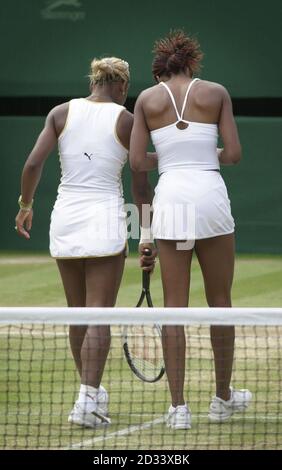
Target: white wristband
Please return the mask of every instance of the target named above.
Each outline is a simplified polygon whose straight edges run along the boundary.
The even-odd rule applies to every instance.
[[[149,243],[152,244],[154,243],[154,238],[151,229],[151,227],[147,227],[147,228],[140,226],[140,239],[139,244]]]

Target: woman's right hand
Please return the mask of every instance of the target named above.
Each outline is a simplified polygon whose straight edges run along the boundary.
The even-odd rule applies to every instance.
[[[142,270],[150,272],[153,272],[155,266],[157,254],[157,250],[153,243],[142,243],[140,245],[139,243],[140,264]],[[146,254],[146,250],[150,250],[151,254],[150,255]]]
[[[20,209],[16,217],[15,221],[16,225],[15,228],[20,236],[22,236],[27,239],[30,239],[30,235],[28,232],[31,230],[32,226],[33,213],[33,209],[28,210],[30,211]]]

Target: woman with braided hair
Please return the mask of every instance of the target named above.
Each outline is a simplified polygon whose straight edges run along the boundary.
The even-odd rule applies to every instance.
[[[115,57],[92,60],[90,78],[91,94],[86,98],[73,99],[54,108],[47,117],[45,126],[25,164],[22,176],[22,193],[19,200],[20,210],[16,218],[16,226],[18,233],[28,239],[33,217],[32,204],[35,191],[39,182],[44,163],[50,153],[58,143],[62,175],[57,197],[51,217],[50,236],[50,255],[55,258],[62,278],[68,306],[73,307],[112,307],[115,303],[123,272],[127,239],[126,216],[122,192],[121,175],[122,169],[127,159],[130,135],[133,123],[133,116],[123,106],[127,96],[129,80],[129,64],[123,60]],[[69,422],[88,427],[94,427],[99,424],[109,423],[108,412],[108,394],[101,385],[101,381],[110,345],[110,326],[80,326],[72,325],[69,331],[70,343],[73,355],[81,380],[79,397],[69,416]],[[150,202],[146,173],[133,176],[139,195],[145,204]]]

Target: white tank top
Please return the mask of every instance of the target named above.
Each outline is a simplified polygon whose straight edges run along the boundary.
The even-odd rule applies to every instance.
[[[196,78],[190,82],[186,93],[181,112],[181,114],[179,114],[174,97],[170,89],[166,83],[162,82],[159,84],[165,87],[169,94],[177,115],[177,121],[170,125],[151,131],[151,137],[158,156],[158,169],[160,174],[171,170],[182,169],[218,170],[220,167],[217,152],[218,130],[216,124],[212,124],[188,121],[183,119],[185,109],[189,93],[193,84],[200,79]],[[180,122],[188,123],[188,127],[184,129],[180,129],[176,126]]]
[[[119,115],[126,108],[114,103],[95,102],[82,98],[70,100],[69,109],[65,126],[58,140],[62,176],[58,191],[60,195],[67,191],[74,192],[101,192],[122,196],[121,174],[122,169],[127,159],[127,151],[119,141],[116,132],[116,125]]]

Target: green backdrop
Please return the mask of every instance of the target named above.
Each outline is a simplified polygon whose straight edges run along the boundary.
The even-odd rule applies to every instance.
[[[238,118],[237,121],[243,149],[243,160],[239,165],[232,167],[226,167],[222,170],[229,192],[237,228],[237,250],[241,252],[251,252],[282,253],[282,186],[281,181],[282,169],[281,146],[282,118]],[[57,154],[53,153],[47,161],[35,200],[34,223],[31,241],[26,241],[19,238],[14,230],[14,218],[18,210],[17,199],[20,192],[20,176],[23,165],[36,137],[44,122],[44,118],[32,117],[1,117],[0,122],[0,139],[2,151],[1,165],[2,173],[0,190],[1,214],[0,249],[9,250],[21,249],[42,250],[48,250],[48,233],[50,214],[55,198],[60,176],[60,168]],[[131,201],[130,186],[130,172],[127,166],[124,172],[124,180],[125,198],[127,202]],[[157,175],[151,177],[153,184],[157,181]],[[130,243],[132,249],[136,248],[136,244]]]
[[[130,95],[134,97],[145,87],[151,86],[152,80],[151,74],[152,48],[154,41],[168,32],[171,28],[182,27],[198,36],[205,55],[202,77],[225,84],[233,97],[282,97],[282,81],[281,46],[282,30],[281,26],[282,0],[269,0],[265,2],[254,0],[180,0],[173,2],[166,0],[109,0],[105,2],[94,0],[4,0],[0,2],[0,95],[12,96],[31,95],[75,96],[86,93],[87,75],[91,59],[95,56],[106,55],[118,55],[130,62],[132,74]]]
[[[0,79],[0,96],[78,96],[87,94],[87,75],[90,62],[94,56],[107,55],[118,55],[129,61],[131,68],[131,77],[130,95],[135,98],[142,89],[152,84],[151,69],[152,56],[151,52],[154,40],[166,34],[171,28],[182,27],[198,36],[205,55],[201,77],[224,84],[229,90],[232,97],[282,97],[281,35],[282,0],[270,0],[266,3],[255,0],[179,0],[175,3],[165,0],[131,0],[99,2],[95,0],[11,0],[0,2],[0,48],[1,56]],[[282,118],[237,118],[244,154],[242,163],[236,167],[224,168],[222,172],[227,184],[237,225],[237,250],[252,252],[282,252],[282,184],[281,132],[282,128]],[[45,119],[36,117],[1,117],[0,119],[1,167],[0,205],[2,226],[0,233],[0,249],[12,250],[19,249],[44,250],[48,248],[48,225],[60,173],[57,154],[49,157],[36,198],[34,225],[30,242],[19,239],[13,229],[20,186],[20,175],[23,164]],[[124,173],[125,199],[130,202],[130,173],[127,167]],[[154,183],[157,178],[156,174],[151,176]]]

